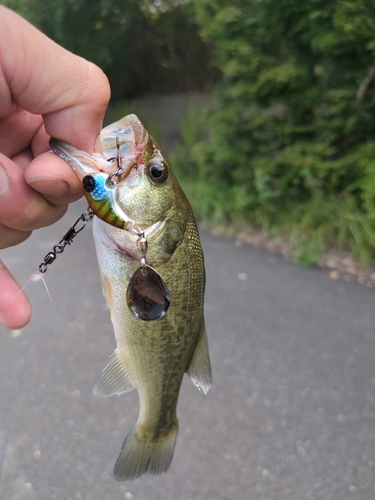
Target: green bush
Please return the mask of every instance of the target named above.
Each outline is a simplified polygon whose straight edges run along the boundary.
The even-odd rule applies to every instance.
[[[211,53],[210,46],[201,40],[190,3],[171,0],[161,0],[154,3],[147,0],[49,0],[2,0],[4,4],[17,11],[50,37],[67,49],[98,64],[108,75],[111,85],[113,100],[130,99],[148,93],[185,92],[205,88],[207,83],[217,79],[218,70],[208,64]]]
[[[297,0],[234,0],[230,4],[224,0],[193,0],[203,39],[215,45],[216,63],[224,76],[216,91],[216,107],[207,114],[206,125],[211,133],[209,143],[199,140],[189,148],[189,161],[198,163],[199,180],[207,196],[197,198],[199,215],[222,221],[256,224],[275,233],[289,232],[296,245],[305,250],[310,245],[314,250],[328,246],[350,249],[363,259],[374,257],[375,229],[375,84],[375,10],[370,0],[315,0],[308,2]]]

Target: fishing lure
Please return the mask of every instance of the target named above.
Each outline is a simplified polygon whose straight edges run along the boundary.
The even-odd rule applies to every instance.
[[[118,203],[118,190],[117,186],[124,172],[118,136],[116,139],[117,154],[116,158],[117,166],[116,172],[108,175],[102,172],[98,172],[84,177],[82,181],[83,183],[84,193],[90,207],[94,214],[107,223],[121,229],[129,230],[132,225],[132,223],[120,207]],[[51,145],[53,149],[53,143],[51,139]]]
[[[148,247],[147,239],[144,232],[129,219],[118,204],[118,185],[124,172],[119,140],[116,136],[116,147],[117,151],[116,160],[117,167],[116,171],[108,175],[102,172],[98,172],[87,175],[82,179],[84,193],[89,205],[88,210],[82,215],[58,244],[54,246],[54,250],[46,255],[38,270],[42,273],[47,271],[47,265],[52,263],[56,258],[57,254],[62,252],[66,245],[72,243],[73,239],[95,215],[105,222],[117,228],[129,231],[138,236],[137,245],[140,256],[141,265],[134,273],[129,282],[126,295],[127,305],[129,309],[136,318],[146,321],[150,321],[158,319],[165,315],[169,307],[170,301],[170,293],[166,283],[157,271],[146,263],[146,258]],[[54,152],[58,154],[60,150],[58,144],[55,139],[51,139],[50,144]],[[84,226],[77,230],[75,228],[79,221],[84,221]]]

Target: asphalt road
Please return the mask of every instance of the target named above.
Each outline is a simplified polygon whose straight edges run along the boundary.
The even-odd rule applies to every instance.
[[[53,300],[50,304],[41,282],[31,283],[27,291],[34,308],[33,322],[19,333],[0,328],[0,446],[1,500],[107,500],[114,499],[155,500],[334,500],[374,500],[375,493],[375,292],[356,282],[332,281],[323,270],[298,268],[277,256],[202,233],[207,272],[206,319],[215,384],[204,401],[186,376],[182,387],[178,409],[180,431],[173,462],[168,473],[158,476],[145,476],[132,482],[118,483],[112,477],[112,469],[125,436],[135,422],[138,412],[138,399],[135,391],[119,397],[100,399],[92,398],[91,391],[115,346],[109,315],[101,290],[91,231],[86,228],[49,269],[46,278]],[[72,205],[67,216],[55,226],[38,231],[24,245],[2,252],[2,257],[21,282],[25,282],[48,252],[80,214],[84,204]]]

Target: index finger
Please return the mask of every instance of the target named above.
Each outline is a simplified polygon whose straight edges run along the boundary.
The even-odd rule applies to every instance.
[[[100,132],[103,118],[110,96],[108,80],[102,71],[95,65],[67,51],[44,35],[20,16],[0,5],[0,119],[10,115],[15,111],[15,103],[31,113],[43,115],[46,130],[49,135],[66,141],[81,149],[92,153],[95,141]]]

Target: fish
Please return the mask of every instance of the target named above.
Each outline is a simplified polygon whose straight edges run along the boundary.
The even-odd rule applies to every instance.
[[[121,481],[135,479],[146,473],[159,474],[167,471],[172,460],[178,432],[177,404],[184,372],[188,374],[201,395],[205,397],[212,384],[212,375],[204,316],[205,271],[203,254],[196,222],[191,206],[155,140],[150,135],[136,115],[129,115],[103,129],[100,135],[101,151],[91,155],[63,141],[51,138],[51,150],[69,164],[83,184],[85,195],[94,214],[93,232],[103,292],[109,308],[117,346],[93,391],[95,396],[106,397],[137,389],[140,407],[137,422],[126,437],[114,467],[114,478]],[[128,297],[141,289],[147,295],[142,303]],[[151,318],[147,309],[151,302]]]

